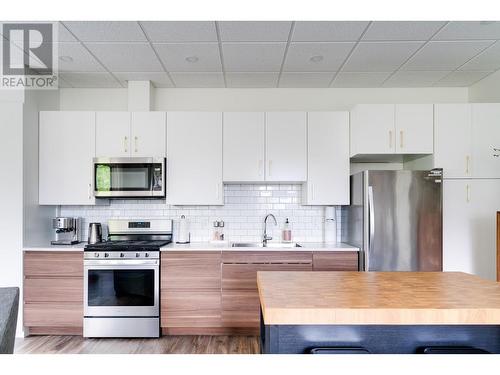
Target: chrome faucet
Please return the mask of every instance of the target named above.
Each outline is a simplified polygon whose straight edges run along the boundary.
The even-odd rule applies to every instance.
[[[263,238],[262,242],[264,247],[267,245],[268,240],[272,240],[272,237],[267,235],[267,219],[271,216],[274,221],[275,227],[277,224],[277,222],[275,217],[273,214],[269,214],[265,216],[264,221],[264,227]]]

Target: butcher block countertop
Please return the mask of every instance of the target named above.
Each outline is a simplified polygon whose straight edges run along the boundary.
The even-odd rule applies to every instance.
[[[320,324],[355,325],[376,324],[421,325],[425,324],[496,325],[500,324],[500,283],[486,280],[470,274],[455,272],[288,272],[271,272],[258,272],[257,277],[260,301],[265,325],[297,325]]]

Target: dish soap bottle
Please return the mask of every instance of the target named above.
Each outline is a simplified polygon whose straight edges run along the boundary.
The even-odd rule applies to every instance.
[[[282,231],[282,242],[291,242],[292,240],[292,235],[291,226],[287,217]]]

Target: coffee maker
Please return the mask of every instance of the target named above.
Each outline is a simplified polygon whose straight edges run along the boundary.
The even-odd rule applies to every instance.
[[[57,217],[52,219],[52,227],[54,231],[55,239],[51,241],[51,244],[56,245],[71,245],[76,244],[80,242],[80,231],[81,219],[77,217]]]

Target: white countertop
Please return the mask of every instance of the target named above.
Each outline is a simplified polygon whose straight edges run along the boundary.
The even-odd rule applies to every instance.
[[[187,244],[177,244],[174,242],[161,248],[160,251],[204,251],[202,250],[211,251],[217,250],[228,251],[359,251],[359,248],[343,243],[327,243],[319,242],[313,243],[305,242],[299,243],[302,247],[286,247],[286,244],[282,247],[230,247],[231,242],[223,244],[215,244],[208,242],[194,242]],[[25,246],[22,251],[83,251],[86,244],[86,242],[82,242],[74,245],[51,245],[51,244],[36,246]]]

